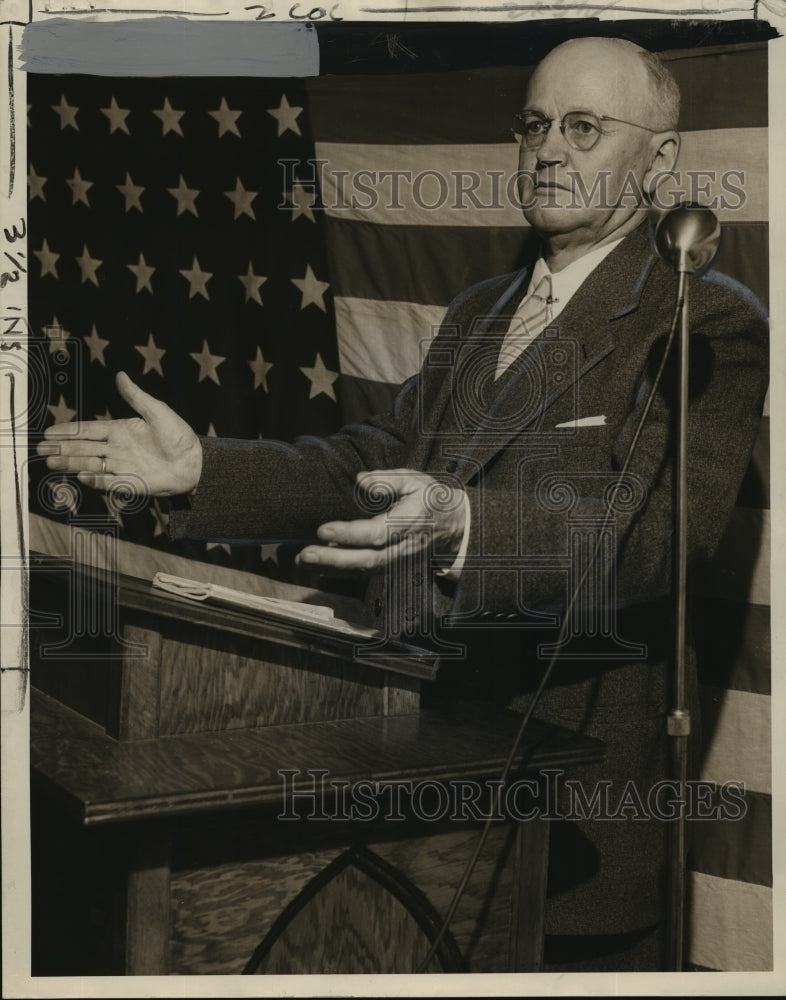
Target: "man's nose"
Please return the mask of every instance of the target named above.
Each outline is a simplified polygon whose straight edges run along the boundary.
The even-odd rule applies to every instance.
[[[543,142],[537,152],[537,166],[542,168],[564,164],[568,155],[568,145],[558,125],[554,122],[546,133]]]

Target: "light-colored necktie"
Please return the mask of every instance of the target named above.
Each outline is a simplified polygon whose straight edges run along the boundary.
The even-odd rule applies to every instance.
[[[514,315],[503,342],[498,359],[495,379],[499,379],[507,370],[516,358],[527,348],[549,323],[552,317],[552,306],[553,302],[551,274],[546,274],[540,280],[534,290]]]

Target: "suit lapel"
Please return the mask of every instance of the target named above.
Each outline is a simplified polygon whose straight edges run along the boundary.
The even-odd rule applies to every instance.
[[[518,358],[490,393],[487,410],[470,431],[472,435],[457,472],[465,480],[473,476],[480,465],[484,466],[518,434],[526,430],[534,435],[552,430],[546,418],[552,404],[614,350],[613,322],[636,309],[654,259],[648,224],[642,224],[599,264],[573,296],[554,324],[544,330],[536,342]],[[501,342],[499,337],[488,335],[493,322],[486,322],[480,332],[485,344],[471,344],[475,354],[453,380],[454,398],[457,390],[463,398],[471,397],[471,386],[456,384],[457,379],[466,382],[466,372],[493,370]],[[494,317],[511,316],[527,288],[529,270],[500,299]],[[485,347],[489,356],[483,365],[478,361]]]
[[[468,353],[487,346],[489,330],[501,317],[508,316],[516,309],[528,288],[531,266],[515,274],[490,307],[478,316],[475,306],[471,308],[466,317],[459,315],[454,326],[440,332],[438,348],[430,350],[428,364],[421,368],[420,398],[426,405],[422,407],[420,417],[423,421],[416,436],[412,459],[419,468],[444,467],[443,444],[455,444],[459,433],[463,442],[471,428],[462,426],[460,418],[461,400],[457,393],[457,372]]]

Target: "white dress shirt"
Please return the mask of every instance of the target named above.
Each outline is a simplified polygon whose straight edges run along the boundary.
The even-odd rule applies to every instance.
[[[532,295],[544,276],[549,275],[551,279],[552,298],[549,324],[555,320],[581,285],[591,273],[612,250],[622,242],[623,237],[611,243],[590,251],[556,273],[551,272],[542,256],[538,258],[533,268],[526,294],[520,303],[511,321],[511,326],[515,323],[518,316],[527,309]],[[515,358],[511,358],[505,368],[506,370]]]

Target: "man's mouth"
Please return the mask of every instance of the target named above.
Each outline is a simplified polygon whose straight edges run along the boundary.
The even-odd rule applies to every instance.
[[[536,181],[534,186],[537,191],[537,189],[554,190],[559,190],[570,191],[570,188],[553,182],[541,181]]]

